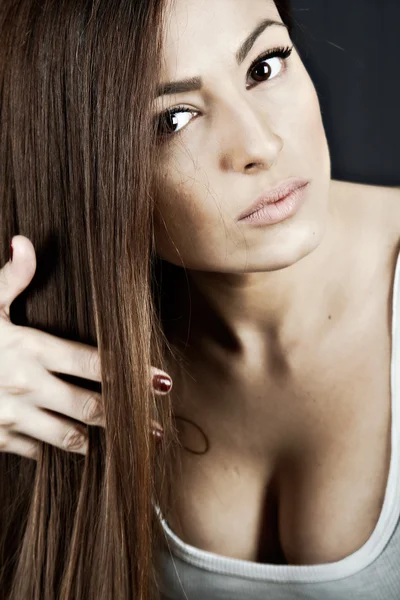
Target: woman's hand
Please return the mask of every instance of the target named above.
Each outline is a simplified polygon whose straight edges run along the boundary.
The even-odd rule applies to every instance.
[[[36,257],[34,248],[29,239],[17,234],[13,239],[13,259],[0,269],[0,451],[12,453],[36,459],[39,440],[69,451],[87,454],[87,435],[84,427],[76,424],[69,417],[89,425],[104,426],[101,394],[64,382],[51,372],[68,374],[100,382],[100,364],[97,348],[73,341],[65,340],[36,329],[12,324],[10,320],[10,306],[15,299],[30,283],[36,270]],[[165,372],[152,367],[152,375],[162,375],[170,379]],[[165,390],[155,389],[155,393],[164,394],[170,392]],[[57,412],[60,416],[48,413],[46,409]],[[152,426],[161,429],[160,425],[153,421]]]

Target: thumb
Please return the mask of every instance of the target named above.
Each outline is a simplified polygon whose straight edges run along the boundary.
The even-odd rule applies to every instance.
[[[16,235],[11,240],[13,251],[12,259],[6,263],[0,271],[0,317],[9,319],[10,306],[15,299],[31,282],[36,270],[36,256],[33,244],[28,238],[22,235]]]

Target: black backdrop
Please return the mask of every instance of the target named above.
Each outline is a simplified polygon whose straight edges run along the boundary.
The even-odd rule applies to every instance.
[[[400,186],[400,0],[291,0],[294,23],[293,40],[316,87],[320,102],[323,119],[331,154],[332,168],[332,178],[376,185]]]

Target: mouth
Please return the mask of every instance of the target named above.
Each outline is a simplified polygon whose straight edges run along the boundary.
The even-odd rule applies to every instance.
[[[257,198],[245,211],[241,213],[236,221],[240,221],[249,217],[268,205],[277,203],[291,195],[297,190],[307,185],[310,181],[305,179],[292,177],[286,180],[279,185],[269,190]]]

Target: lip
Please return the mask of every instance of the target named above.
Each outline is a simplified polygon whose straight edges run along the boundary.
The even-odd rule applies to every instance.
[[[271,189],[257,198],[245,211],[241,213],[236,221],[240,221],[262,209],[266,205],[275,203],[287,197],[294,191],[307,185],[310,181],[305,179],[292,177],[286,180],[281,184]]]

